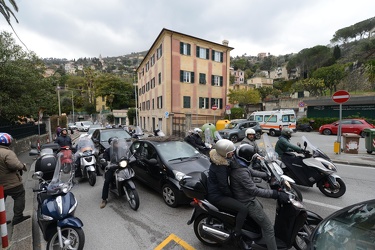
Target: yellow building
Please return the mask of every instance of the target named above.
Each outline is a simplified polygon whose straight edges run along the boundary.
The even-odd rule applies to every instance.
[[[205,116],[217,116],[223,114],[228,103],[227,97],[230,75],[230,51],[234,48],[228,47],[228,41],[224,40],[223,44],[219,44],[195,37],[166,29],[163,29],[154,42],[143,60],[137,69],[138,80],[137,85],[138,91],[138,95],[137,99],[139,111],[139,124],[143,129],[152,130],[157,128],[162,130],[167,134],[172,134],[172,120],[190,113],[192,117]],[[212,109],[213,105],[217,110]]]

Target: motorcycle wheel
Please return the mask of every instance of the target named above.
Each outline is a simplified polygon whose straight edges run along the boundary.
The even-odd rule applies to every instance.
[[[295,184],[291,184],[291,186],[290,190],[296,197],[299,201],[303,201],[303,197],[301,192]]]
[[[85,242],[85,236],[83,231],[82,228],[68,227],[63,227],[62,229],[61,227],[62,239],[63,243],[64,241],[64,246],[62,249],[73,249],[82,250],[84,246]],[[50,239],[47,244],[47,250],[61,249],[59,243],[59,240],[57,230],[56,232]]]
[[[336,198],[338,198],[345,194],[346,190],[346,186],[344,182],[343,182],[341,178],[337,178],[336,180],[338,184],[338,187],[331,187],[328,181],[325,179],[320,180],[317,184],[318,187],[321,192],[325,195],[329,197]]]
[[[138,196],[137,190],[134,189],[134,190],[128,187],[123,186],[124,192],[126,192],[128,195],[130,199],[128,202],[131,208],[135,211],[139,208],[140,203],[139,198],[139,194]],[[125,197],[126,199],[126,194]]]
[[[221,244],[205,236],[205,232],[203,232],[203,228],[202,230],[203,225],[208,224],[207,222],[208,220],[208,216],[207,214],[203,214],[199,216],[198,217],[194,222],[194,232],[197,238],[204,244],[210,246],[218,246]],[[210,225],[218,228],[219,229],[223,229],[224,227],[223,223],[219,220],[215,218],[211,218],[211,222]]]
[[[296,236],[295,240],[293,244],[294,248],[295,248],[298,250],[303,250],[307,249],[307,244],[309,240],[310,236],[314,230],[317,225],[307,225],[305,224],[299,231]]]
[[[95,172],[91,172],[91,170],[88,174],[88,180],[90,185],[93,186],[95,185],[96,181],[96,174]]]

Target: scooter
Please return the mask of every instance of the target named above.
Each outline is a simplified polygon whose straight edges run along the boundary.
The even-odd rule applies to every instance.
[[[326,154],[316,147],[303,136],[304,144],[304,148],[303,153],[290,152],[284,153],[281,157],[283,164],[284,173],[294,179],[298,185],[312,187],[315,183],[323,194],[329,197],[338,198],[345,194],[346,190],[346,186],[341,177],[336,174],[337,170],[336,166],[334,164]],[[306,149],[308,145],[312,152],[312,153]]]
[[[136,187],[132,179],[135,175],[134,170],[130,167],[129,162],[130,159],[135,158],[131,155],[129,155],[129,150],[127,142],[123,139],[120,139],[111,141],[110,152],[110,163],[106,162],[102,157],[101,164],[105,166],[105,171],[108,171],[110,169],[115,169],[114,174],[114,180],[111,186],[110,191],[119,197],[125,196],[127,201],[132,209],[136,211],[139,208],[140,202]],[[105,173],[103,176],[105,177]]]
[[[97,167],[95,153],[96,153],[95,146],[93,142],[90,138],[86,137],[83,137],[78,140],[76,148],[76,152],[75,156],[77,159],[76,161],[77,163],[79,158],[79,166],[78,166],[76,171],[79,171],[80,173],[81,178],[86,179],[88,179],[89,185],[94,186],[96,182],[96,177],[97,177],[96,173]],[[77,172],[76,175],[77,177]]]
[[[74,171],[67,172],[63,170],[63,154],[61,151],[56,157],[56,163],[52,180],[49,182],[43,179],[43,172],[39,171],[35,172],[32,177],[39,182],[38,188],[32,190],[37,193],[38,210],[37,211],[37,218],[38,224],[43,234],[44,240],[47,240],[47,249],[83,249],[85,242],[85,238],[82,221],[78,218],[74,216],[75,210],[78,203],[74,196],[70,191],[73,186]]]
[[[191,204],[194,208],[191,218],[187,223],[189,225],[194,223],[194,231],[197,238],[206,245],[212,246],[216,246],[224,244],[229,244],[234,239],[232,237],[236,219],[236,215],[228,211],[221,211],[216,207],[205,199],[207,192],[207,173],[203,172],[193,176],[185,176],[180,182],[183,191],[188,197],[194,199]],[[295,196],[289,192],[289,203],[283,204],[277,201],[275,221],[274,228],[278,249],[288,249],[295,245],[296,238],[299,233],[307,234],[301,230],[308,220],[315,220],[315,217],[309,218],[314,213],[308,213],[301,202],[295,199]],[[262,238],[262,234],[260,228],[252,218],[247,217],[242,230],[242,238],[247,249],[267,249],[266,244]],[[281,187],[287,192],[288,181],[281,178]],[[320,222],[316,221],[316,225]]]
[[[313,125],[315,121],[314,120],[310,120],[309,123],[299,124],[296,125],[296,129],[300,131],[309,132],[311,132],[313,129]]]

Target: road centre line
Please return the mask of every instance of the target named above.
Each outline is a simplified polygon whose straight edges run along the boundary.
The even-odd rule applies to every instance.
[[[303,199],[303,203],[308,203],[310,204],[324,207],[336,210],[338,210],[342,209],[342,207],[338,207],[338,206],[331,205],[324,203],[319,202],[305,199]]]

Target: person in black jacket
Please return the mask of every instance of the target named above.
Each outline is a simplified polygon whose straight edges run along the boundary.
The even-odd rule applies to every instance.
[[[194,147],[200,150],[203,150],[205,148],[205,144],[202,139],[200,135],[201,132],[202,134],[202,130],[198,128],[195,128],[189,135],[184,138],[184,140]]]
[[[273,224],[267,216],[263,209],[263,207],[256,197],[260,197],[278,199],[283,203],[289,202],[289,196],[284,192],[280,192],[275,190],[258,188],[254,182],[252,177],[268,178],[268,175],[264,172],[253,170],[249,165],[255,152],[255,148],[251,145],[247,144],[243,144],[236,149],[235,154],[231,163],[231,169],[230,178],[231,188],[234,195],[234,198],[243,204],[248,208],[248,213],[261,228],[263,237],[269,250],[276,250],[277,248],[274,232]]]
[[[235,229],[234,230],[234,237],[238,243],[240,239],[241,235],[241,230],[248,213],[248,210],[246,206],[234,198],[234,196],[229,186],[228,182],[228,178],[230,174],[230,159],[233,156],[235,148],[234,143],[226,139],[220,139],[216,144],[214,149],[210,151],[210,156],[211,164],[209,168],[209,173],[207,185],[208,193],[208,201],[209,201],[220,209],[220,208],[237,212]]]
[[[59,147],[68,146],[71,148],[72,148],[72,141],[70,137],[69,135],[68,137],[68,133],[66,128],[63,128],[61,131],[61,132],[60,136],[57,137],[55,141],[55,143],[57,143],[61,146]]]

